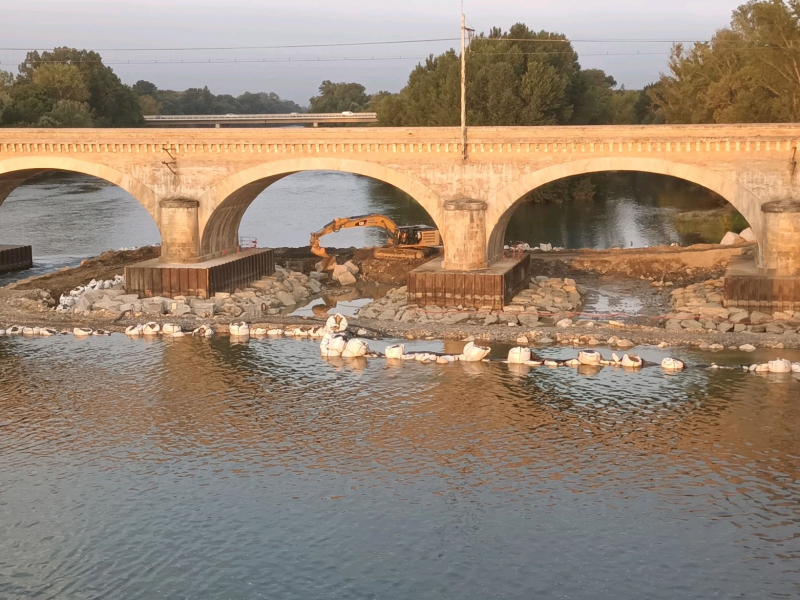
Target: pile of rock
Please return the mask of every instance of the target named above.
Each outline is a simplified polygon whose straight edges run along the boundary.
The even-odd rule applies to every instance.
[[[391,290],[383,297],[363,307],[358,313],[358,317],[407,323],[433,323],[448,324],[526,326],[553,325],[564,322],[571,313],[579,309],[586,292],[571,279],[562,279],[539,276],[531,279],[528,287],[517,294],[508,305],[500,311],[493,311],[489,308],[477,310],[460,306],[446,308],[435,306],[420,307],[413,303],[408,303],[406,286]]]
[[[27,290],[18,292],[11,296],[3,299],[4,304],[10,307],[29,312],[42,312],[50,310],[57,304],[47,291],[43,290]]]
[[[279,314],[283,309],[305,301],[324,290],[322,281],[328,278],[326,274],[313,273],[309,276],[277,267],[274,274],[257,281],[250,287],[231,293],[216,293],[213,298],[206,299],[193,296],[177,296],[170,298],[158,296],[140,299],[137,294],[125,294],[122,282],[108,287],[102,286],[98,289],[86,289],[76,296],[64,297],[56,310],[78,316],[89,316],[101,318],[116,318],[125,312],[137,317],[159,317],[163,316],[209,318],[216,316],[255,318],[265,315]]]
[[[725,234],[720,242],[721,245],[733,245],[754,242],[756,241],[756,237],[752,229],[749,227],[738,234],[730,231]]]
[[[359,272],[359,267],[349,260],[342,265],[335,265],[331,274],[332,279],[336,281],[343,286],[351,285],[355,284],[357,280],[356,277]]]
[[[714,279],[671,291],[671,302],[675,310],[666,315],[665,328],[673,331],[686,330],[697,331],[766,333],[781,334],[787,332],[800,332],[800,312],[774,312],[770,314],[758,310],[750,311],[744,308],[727,308],[723,306],[723,279]]]

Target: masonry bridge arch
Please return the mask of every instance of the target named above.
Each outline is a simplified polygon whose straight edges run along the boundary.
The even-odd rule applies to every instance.
[[[97,162],[64,157],[33,156],[29,157],[14,158],[3,160],[0,156],[0,206],[19,185],[35,176],[50,171],[75,173],[93,177],[104,180],[119,187],[127,192],[145,208],[157,224],[159,220],[159,200],[155,193],[144,184],[131,175]]]
[[[326,170],[354,173],[386,182],[409,194],[427,211],[442,233],[445,269],[466,271],[484,268],[500,255],[505,228],[521,198],[536,187],[572,175],[605,171],[638,171],[668,175],[696,183],[720,194],[743,214],[758,234],[762,268],[800,271],[800,178],[795,160],[800,134],[799,124],[755,125],[670,126],[524,127],[469,128],[466,150],[458,128],[205,129],[49,129],[0,129],[0,199],[23,180],[44,169],[72,171],[100,177],[125,189],[147,209],[157,224],[162,236],[162,262],[196,262],[235,247],[239,223],[249,203],[271,183],[294,172]]]
[[[364,176],[393,186],[409,195],[427,212],[438,228],[442,229],[442,203],[438,195],[423,183],[402,172],[382,165],[360,160],[306,157],[263,164],[240,171],[224,179],[210,189],[198,201],[198,217],[201,257],[212,258],[236,247],[238,243],[238,231],[245,212],[255,199],[269,186],[279,180],[296,173],[314,171],[332,171]]]
[[[530,192],[550,183],[575,176],[608,172],[638,172],[669,176],[696,184],[714,192],[726,200],[743,215],[753,229],[757,239],[761,241],[762,221],[761,204],[757,195],[739,183],[707,168],[663,159],[627,157],[603,157],[591,159],[576,160],[546,167],[523,176],[502,188],[488,206],[486,219],[487,259],[490,263],[502,257],[506,230],[517,208],[523,203]]]

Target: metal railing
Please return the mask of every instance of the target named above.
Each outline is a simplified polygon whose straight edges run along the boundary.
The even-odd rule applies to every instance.
[[[247,120],[270,121],[302,121],[325,120],[357,121],[373,120],[377,121],[377,113],[371,112],[363,112],[350,114],[336,113],[307,113],[285,114],[235,114],[193,115],[144,115],[144,120],[149,122],[170,121],[193,121],[197,122],[204,121],[214,122],[221,121],[243,121]]]

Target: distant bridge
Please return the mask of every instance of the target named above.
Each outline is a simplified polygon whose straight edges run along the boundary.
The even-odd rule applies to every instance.
[[[315,127],[321,124],[344,123],[348,124],[359,123],[377,123],[377,113],[371,112],[354,113],[350,112],[341,113],[301,113],[279,114],[236,114],[214,115],[153,115],[143,116],[146,124],[152,126],[178,126],[183,127],[196,125],[203,126],[214,126],[218,128],[222,126],[258,125],[311,124]]]

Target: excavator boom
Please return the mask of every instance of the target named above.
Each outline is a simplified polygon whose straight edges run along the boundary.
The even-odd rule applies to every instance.
[[[384,215],[376,214],[370,214],[358,216],[335,219],[316,232],[312,233],[310,239],[310,245],[312,253],[323,258],[330,258],[325,249],[320,246],[320,238],[328,234],[337,232],[343,229],[358,227],[379,227],[387,231],[394,241],[397,231],[397,226],[392,220]]]

